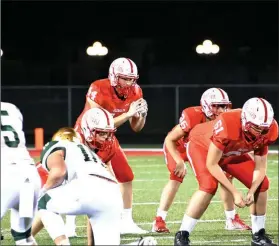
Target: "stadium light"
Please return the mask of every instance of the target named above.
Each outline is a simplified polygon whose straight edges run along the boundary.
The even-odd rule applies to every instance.
[[[1,58],[3,54],[2,48],[1,51]]]
[[[208,55],[213,54],[213,55],[217,54],[220,50],[220,48],[217,44],[213,44],[211,40],[204,40],[202,44],[200,44],[197,46],[196,47],[196,52],[199,54],[203,54]]]
[[[90,56],[104,56],[108,54],[108,50],[107,47],[103,46],[102,46],[101,42],[97,41],[93,43],[93,45],[88,47],[86,51],[86,53]]]

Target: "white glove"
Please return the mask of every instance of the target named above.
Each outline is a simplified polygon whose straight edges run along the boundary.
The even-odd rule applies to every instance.
[[[139,103],[138,112],[142,117],[146,117],[148,109],[148,106],[146,100],[142,98],[140,98],[137,102]]]
[[[155,238],[151,236],[147,237],[144,237],[140,239],[138,245],[157,245],[157,242]]]
[[[130,117],[134,116],[138,114],[142,114],[147,113],[147,105],[146,101],[142,98],[141,98],[136,101],[132,102],[130,105],[129,111],[127,113],[129,117]]]

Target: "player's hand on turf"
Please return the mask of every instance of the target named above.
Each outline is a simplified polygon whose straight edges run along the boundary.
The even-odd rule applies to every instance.
[[[176,167],[174,171],[174,173],[177,177],[181,178],[185,178],[184,177],[186,174],[186,166],[183,160],[180,160],[180,161],[176,163]]]
[[[253,202],[254,204],[254,195],[255,194],[251,193],[248,192],[245,199],[246,206],[250,206]]]
[[[233,194],[234,202],[234,203],[237,207],[241,208],[243,208],[247,205],[246,204],[241,193],[237,191]]]

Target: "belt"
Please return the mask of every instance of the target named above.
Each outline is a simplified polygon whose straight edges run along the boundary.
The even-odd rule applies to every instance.
[[[90,176],[94,176],[99,178],[104,179],[106,180],[117,184],[118,183],[108,178],[95,174],[89,174]]]

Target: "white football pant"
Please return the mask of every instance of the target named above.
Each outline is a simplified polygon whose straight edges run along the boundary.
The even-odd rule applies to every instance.
[[[32,165],[18,162],[18,163],[7,164],[5,163],[1,163],[1,220],[8,210],[11,209],[11,214],[10,218],[11,222],[11,229],[17,232],[21,233],[26,231],[31,228],[32,223],[34,215],[37,209],[37,201],[39,192],[41,185],[41,181],[36,168],[34,164]]]
[[[120,227],[121,213],[123,206],[122,196],[118,184],[95,176],[87,175],[82,178],[73,180],[69,183],[59,187],[50,190],[46,193],[52,198],[48,202],[46,208],[50,211],[61,214],[74,215],[88,215],[93,231],[95,245],[120,245]]]

